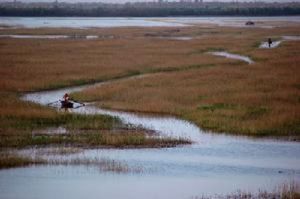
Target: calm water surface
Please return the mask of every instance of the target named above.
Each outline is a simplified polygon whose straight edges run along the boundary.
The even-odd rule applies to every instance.
[[[209,24],[221,26],[241,27],[245,27],[245,22],[250,20],[257,23],[254,27],[270,28],[274,27],[274,22],[278,22],[300,23],[300,16],[293,16],[291,17],[155,17],[143,18],[133,17],[129,18],[115,17],[105,17],[101,18],[97,17],[0,17],[0,25],[15,27],[36,28],[48,27],[53,28],[90,28],[97,27],[95,28],[116,27],[129,27],[127,26],[136,27],[176,27],[194,25],[202,25]]]

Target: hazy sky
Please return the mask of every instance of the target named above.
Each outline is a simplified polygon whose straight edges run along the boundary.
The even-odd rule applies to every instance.
[[[149,1],[147,2],[158,1],[156,0],[57,0],[60,2],[96,2],[103,2],[110,3],[108,2],[114,3],[118,2],[119,3],[132,2],[136,2]],[[244,1],[251,2],[257,1],[272,2],[276,1],[277,2],[300,2],[300,0],[237,0],[240,2]],[[52,2],[55,0],[19,0],[17,1],[28,2]],[[215,1],[219,1],[228,2],[237,1],[235,0],[205,0],[204,1],[208,2]],[[0,2],[11,2],[14,0],[0,0]],[[168,0],[171,1],[177,1],[175,0]]]

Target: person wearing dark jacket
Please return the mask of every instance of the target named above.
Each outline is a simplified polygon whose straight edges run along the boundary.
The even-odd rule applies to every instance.
[[[269,48],[271,48],[272,44],[272,39],[270,38],[269,37],[268,42]]]

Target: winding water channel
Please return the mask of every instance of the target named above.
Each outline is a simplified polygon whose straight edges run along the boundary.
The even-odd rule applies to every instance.
[[[253,139],[245,137],[228,136],[205,132],[191,122],[172,117],[157,117],[102,109],[88,105],[73,111],[77,114],[104,114],[118,117],[125,123],[143,127],[147,129],[154,130],[164,136],[179,137],[186,137],[195,142],[191,145],[164,149],[108,149],[86,150],[79,154],[70,155],[74,157],[85,158],[107,158],[126,163],[130,167],[139,167],[144,172],[138,173],[124,173],[120,174],[108,172],[100,172],[98,168],[79,166],[39,166],[4,170],[0,170],[0,198],[28,199],[37,198],[82,198],[88,196],[88,198],[120,198],[124,199],[153,198],[170,198],[177,199],[190,198],[218,194],[228,194],[238,189],[256,192],[259,188],[272,191],[276,186],[293,181],[300,182],[300,147],[299,143],[266,139]],[[82,86],[50,91],[32,93],[22,96],[23,100],[45,105],[61,98],[65,92],[71,93],[92,86],[100,86],[111,82],[105,82],[94,85]],[[30,153],[34,153],[37,149],[30,149]],[[133,78],[141,78],[141,75]]]
[[[252,59],[246,56],[241,55],[237,54],[234,54],[223,51],[218,51],[220,52],[210,52],[208,53],[213,55],[227,58],[232,59],[240,60],[245,62],[249,64],[253,64],[255,62]]]

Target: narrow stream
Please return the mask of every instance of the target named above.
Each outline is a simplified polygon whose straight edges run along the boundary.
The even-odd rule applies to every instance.
[[[255,62],[252,59],[246,56],[241,55],[237,54],[234,54],[226,52],[221,51],[219,52],[210,52],[208,53],[216,56],[226,57],[226,58],[239,60],[249,63],[247,64],[252,64]]]
[[[192,123],[173,117],[157,117],[102,109],[89,105],[73,111],[78,114],[104,114],[118,117],[125,123],[143,127],[147,129],[154,130],[165,136],[190,138],[195,143],[191,145],[164,149],[108,149],[86,150],[79,154],[70,155],[73,157],[96,158],[107,158],[123,162],[130,166],[142,168],[143,173],[131,173],[119,174],[108,172],[101,172],[97,169],[81,166],[39,166],[4,170],[0,170],[0,198],[12,199],[53,198],[68,198],[77,199],[85,197],[92,198],[138,199],[143,198],[151,198],[163,199],[168,198],[179,199],[231,193],[237,190],[242,190],[255,192],[261,189],[273,191],[276,186],[293,181],[300,182],[300,147],[299,143],[266,139],[254,139],[243,137],[229,136],[205,132]],[[22,96],[23,100],[45,105],[61,98],[63,94],[82,90],[90,86],[100,86],[109,82],[86,86],[82,86],[50,91],[32,93]],[[30,154],[39,149],[30,149]]]

